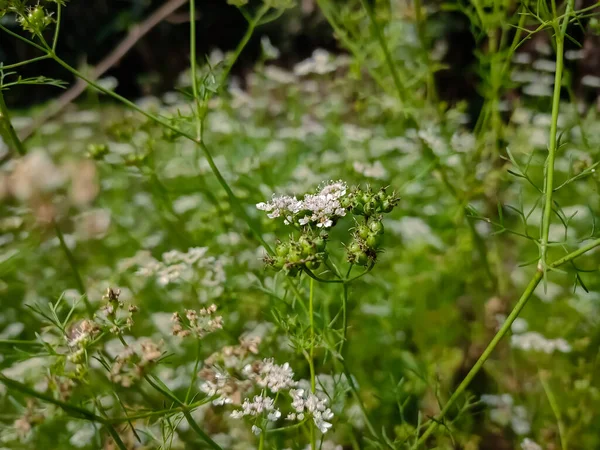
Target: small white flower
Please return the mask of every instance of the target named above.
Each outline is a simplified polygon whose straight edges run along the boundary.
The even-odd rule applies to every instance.
[[[261,434],[262,430],[258,427],[255,425],[253,425],[252,428],[252,432],[257,436]]]
[[[521,446],[522,450],[543,450],[541,446],[532,440],[528,438],[526,438],[521,442]]]

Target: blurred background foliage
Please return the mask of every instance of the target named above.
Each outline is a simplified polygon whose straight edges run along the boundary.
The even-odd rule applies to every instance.
[[[437,91],[441,99],[453,104],[461,100],[468,100],[476,113],[482,102],[478,86],[481,80],[477,72],[477,52],[485,51],[488,39],[478,38],[460,0],[443,1],[431,0],[425,2],[429,43],[432,52],[443,52],[443,68],[435,74]],[[165,2],[164,0],[97,0],[92,2],[72,0],[65,10],[64,23],[61,34],[59,52],[66,61],[77,67],[94,66],[123,40],[131,28],[142,21]],[[178,75],[189,65],[188,15],[185,7],[169,16],[138,42],[122,60],[105,75],[118,79],[117,92],[128,97],[159,94],[172,88]],[[315,48],[324,48],[330,51],[342,51],[334,36],[333,31],[317,6],[315,0],[301,0],[281,18],[261,28],[261,32],[254,35],[235,68],[234,73],[240,75],[249,72],[260,55],[260,39],[267,35],[281,52],[277,64],[287,68],[308,57]],[[224,0],[205,0],[198,5],[198,53],[207,55],[215,49],[227,51],[235,47],[245,32],[246,22],[237,9]],[[587,75],[600,75],[600,40],[595,26],[585,19],[571,27],[567,50],[583,50],[583,57],[567,62],[566,66],[572,75],[575,94],[590,103],[596,101],[598,91],[586,89],[580,82]],[[41,86],[33,86],[28,90],[16,89],[6,93],[9,105],[22,107],[41,102],[57,95],[57,91]],[[25,60],[35,56],[35,49],[15,39],[1,39],[0,44],[0,61],[7,62]],[[72,77],[50,60],[21,68],[20,75],[27,77],[43,73],[50,77],[72,81]],[[549,45],[548,35],[537,34],[520,49],[526,52]],[[410,2],[404,0],[376,1],[409,15],[415,14]],[[14,31],[21,32],[11,17],[4,17],[2,22]],[[577,7],[584,8],[593,4],[595,0],[582,0]],[[337,0],[341,6],[345,1]]]

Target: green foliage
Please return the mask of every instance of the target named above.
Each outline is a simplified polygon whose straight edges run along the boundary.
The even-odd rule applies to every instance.
[[[61,448],[364,449],[481,448],[493,441],[505,448],[597,448],[600,398],[596,363],[598,336],[598,229],[598,116],[592,108],[585,112],[561,95],[571,89],[563,58],[570,31],[596,10],[573,11],[573,4],[475,2],[441,6],[467,15],[480,49],[476,59],[484,105],[479,116],[468,118],[464,103],[451,107],[438,101],[434,80],[442,59],[429,50],[434,46],[436,20],[432,5],[414,4],[412,10],[384,2],[318,0],[319,6],[350,56],[318,51],[289,71],[267,62],[279,53],[264,41],[265,57],[246,78],[244,91],[227,76],[252,35],[285,12],[288,1],[238,6],[249,24],[245,37],[231,55],[199,57],[192,44],[190,69],[164,98],[126,99],[88,78],[62,60],[56,50],[61,3],[0,2],[0,11],[18,15],[39,57],[3,65],[2,88],[20,89],[32,82],[63,85],[53,80],[19,78],[18,68],[46,57],[120,104],[85,105],[44,126],[26,143],[18,138],[20,118],[8,111],[0,91],[0,146],[5,162],[0,172],[0,280],[1,414],[0,440],[5,448]],[[524,78],[514,56],[533,29],[554,45],[555,57],[547,102],[527,89],[508,105],[509,91],[520,88],[519,80],[544,77],[530,69]],[[196,23],[190,22],[190,37],[194,43]],[[4,37],[18,38],[0,24]]]

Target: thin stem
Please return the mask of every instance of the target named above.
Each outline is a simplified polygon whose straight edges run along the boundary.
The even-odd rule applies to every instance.
[[[48,59],[51,57],[49,55],[41,55],[43,56],[36,57],[28,60],[22,61],[9,65],[0,65],[0,69],[4,70],[8,70],[16,68],[32,63]]]
[[[348,283],[344,283],[343,287],[342,302],[342,339],[340,344],[339,353],[343,356],[344,345],[345,345],[347,338],[347,314],[348,292],[348,287],[349,289]]]
[[[212,448],[215,450],[223,450],[209,435],[200,428],[191,415],[189,409],[183,409],[183,414],[191,428]]]
[[[101,423],[105,423],[105,420],[101,417],[88,410],[78,406],[70,404],[54,398],[46,394],[39,392],[20,382],[5,376],[4,374],[0,373],[0,383],[4,384],[7,388],[12,389],[26,395],[30,396],[59,407],[71,416]]]
[[[258,449],[260,450],[264,450],[265,434],[265,433],[262,429],[261,432],[259,436],[259,445]]]
[[[107,430],[113,439],[113,440],[117,446],[120,450],[127,450],[126,446],[121,439],[118,433],[110,424],[106,424],[106,426]]]
[[[201,353],[201,342],[199,338],[197,342],[197,346],[196,357],[195,362],[189,387],[188,388],[185,399],[185,403],[187,404],[191,395],[192,390],[195,382],[196,380]]]
[[[481,369],[497,345],[507,332],[533,293],[543,276],[543,270],[537,270],[521,297],[500,329],[486,348],[483,353],[452,395],[438,416],[431,421],[423,435],[419,438],[416,447],[423,445],[427,439],[435,430],[445,417],[448,412],[473,379]],[[577,250],[555,261],[548,266],[551,268],[556,268],[575,259],[590,250],[600,245],[600,239],[595,239]]]
[[[60,228],[56,222],[53,223],[55,231],[60,243],[61,248],[66,256],[72,271],[73,276],[75,280],[78,290],[82,296],[87,311],[90,317],[93,316],[94,311],[91,305],[87,296],[86,290],[78,269],[76,261],[71,251],[68,247],[65,241],[64,236]]]
[[[457,400],[463,393],[467,387],[482,367],[500,341],[509,330],[512,324],[528,301],[542,278],[543,272],[538,270],[530,282],[519,300],[501,327],[475,364],[452,395],[438,416],[430,422],[429,426],[417,442],[417,448],[424,443],[430,435],[434,432],[438,425],[445,417],[448,412],[454,405]]]
[[[45,53],[49,52],[48,51],[47,49],[24,37],[10,30],[4,26],[0,24],[0,30],[2,30],[13,37],[14,37],[40,50]]]
[[[311,278],[310,282],[309,301],[310,338],[309,363],[310,374],[311,392],[314,394],[316,390],[316,381],[314,363],[315,332],[314,329],[314,279]],[[314,421],[310,421],[310,434],[311,450],[316,450],[316,433]]]
[[[557,422],[559,436],[561,444],[561,450],[568,450],[568,437],[566,431],[564,422],[562,418],[561,411],[555,396],[544,374],[540,372],[539,375],[540,381],[545,392]]]
[[[374,10],[367,0],[359,0],[366,11],[371,23],[377,39],[382,50],[387,64],[392,75],[393,81],[397,91],[398,97],[402,104],[404,101],[404,88],[396,67],[393,61],[383,33],[376,19]]]
[[[236,209],[247,224],[257,240],[261,243],[268,253],[273,254],[273,250],[265,240],[257,227],[233,192],[231,188],[216,165],[211,153],[203,141],[199,141],[197,138],[173,125],[163,118],[154,115],[144,110],[134,103],[114,92],[104,88],[72,67],[55,55],[51,55],[53,59],[64,68],[96,89],[117,100],[155,122],[175,132],[199,145],[212,171],[219,183],[227,193],[231,205]]]
[[[430,101],[435,101],[437,97],[434,75],[433,71],[431,69],[431,60],[427,46],[426,32],[425,27],[427,22],[423,16],[422,5],[422,0],[414,0],[415,18],[415,23],[417,32],[427,68],[427,96]]]
[[[52,52],[55,53],[59,36],[61,24],[61,15],[62,11],[61,4],[60,2],[57,2],[57,16],[53,39],[52,44]]]
[[[2,89],[0,87],[0,135],[5,136],[12,142],[12,147],[21,155],[25,155],[26,152],[23,144],[18,137],[14,128],[11,123],[10,116],[7,106],[5,102]],[[7,145],[11,145],[8,142]]]
[[[201,141],[202,133],[202,119],[200,113],[200,101],[197,82],[197,66],[196,43],[196,23],[195,0],[190,0],[190,61],[192,88],[194,99],[196,106],[195,116],[196,128],[196,139]]]
[[[560,106],[560,99],[563,69],[564,45],[564,41],[569,14],[572,4],[572,0],[568,0],[566,15],[561,27],[555,26],[556,54],[556,64],[552,108],[552,116],[549,140],[548,155],[546,163],[545,186],[544,192],[545,196],[541,232],[541,252],[540,267],[545,271],[547,263],[547,255],[550,225],[552,214],[552,199],[554,188],[554,169],[557,146],[557,138],[558,118]]]
[[[256,27],[258,26],[261,20],[271,7],[265,2],[259,10],[254,18],[248,21],[248,27],[244,35],[235,50],[230,63],[224,71],[222,75],[220,85],[223,86],[224,81],[228,76],[235,63],[248,43],[254,32]]]

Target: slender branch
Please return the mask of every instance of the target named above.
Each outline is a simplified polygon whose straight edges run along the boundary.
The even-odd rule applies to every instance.
[[[314,395],[316,388],[316,382],[314,362],[315,333],[314,326],[314,279],[311,278],[310,282],[309,299],[309,309],[310,331],[310,340],[309,361],[311,391]],[[310,421],[310,445],[311,450],[316,450],[316,433],[314,421]]]
[[[75,280],[78,290],[82,296],[87,311],[90,316],[93,316],[94,312],[93,308],[88,299],[86,289],[81,277],[77,264],[73,254],[69,248],[65,241],[64,236],[59,226],[56,222],[53,222],[54,227],[55,231],[60,243],[61,248],[66,256],[72,271],[73,276]]]
[[[236,48],[231,59],[230,63],[224,71],[221,78],[220,87],[224,86],[224,81],[228,76],[235,63],[248,43],[254,32],[256,28],[260,23],[261,20],[271,7],[266,1],[258,11],[255,17],[249,20],[247,29],[244,35],[239,43]]]
[[[10,115],[6,104],[4,98],[2,89],[0,87],[0,136],[7,138],[11,142],[7,142],[7,145],[11,146],[15,150],[21,155],[24,155],[26,152],[22,142],[18,137],[12,124],[10,119]]]
[[[60,32],[61,24],[62,10],[62,6],[60,2],[57,2],[57,16],[52,45],[52,52],[55,53],[57,47],[58,39]]]
[[[111,52],[97,65],[91,70],[90,78],[96,80],[119,62],[144,36],[167,17],[189,0],[171,0],[165,3],[138,25],[132,27],[127,35],[116,48]],[[87,87],[87,82],[81,80],[64,93],[35,119],[31,126],[24,129],[20,134],[22,139],[26,140],[44,123],[61,112],[67,106],[83,93]],[[30,43],[45,52],[47,50],[30,41],[27,43]],[[39,58],[52,57],[52,53]],[[57,45],[53,44],[53,54]]]
[[[0,69],[3,70],[8,70],[16,68],[36,62],[51,58],[48,54],[30,59],[12,64],[8,65],[0,65]]]
[[[442,422],[453,405],[466,389],[470,383],[480,370],[500,341],[508,331],[542,279],[544,271],[538,269],[524,291],[522,295],[502,326],[488,345],[480,357],[452,395],[438,416],[432,420],[423,434],[418,441],[416,447],[423,445],[429,436],[434,432],[438,425]],[[590,250],[600,245],[600,239],[595,239],[577,250],[557,260],[548,266],[551,268],[556,268],[575,259]]]
[[[565,428],[565,424],[562,418],[562,414],[555,395],[551,388],[549,383],[546,378],[545,374],[541,372],[539,374],[540,381],[548,399],[549,403],[557,421],[558,431],[559,437],[561,444],[561,450],[568,450],[568,436]]]
[[[183,414],[191,428],[212,448],[215,450],[223,450],[213,439],[200,428],[191,415],[189,409],[184,409]]]
[[[39,392],[20,382],[5,376],[4,374],[0,373],[0,383],[4,384],[7,388],[12,389],[26,395],[30,396],[59,407],[72,416],[75,417],[97,422],[104,424],[105,423],[105,419],[84,408],[58,400],[46,394]]]
[[[552,108],[552,116],[549,140],[548,154],[545,171],[545,187],[544,191],[545,197],[541,229],[541,257],[539,267],[545,272],[547,261],[547,255],[550,225],[552,214],[552,200],[554,189],[554,169],[557,147],[557,138],[558,118],[560,106],[560,99],[563,69],[564,47],[564,41],[566,33],[566,28],[569,18],[569,14],[572,7],[572,0],[569,0],[567,4],[566,16],[563,20],[561,27],[555,26],[556,53],[556,64]]]
[[[397,69],[393,61],[383,33],[377,22],[377,18],[375,17],[375,13],[372,7],[367,0],[360,0],[363,7],[366,11],[371,23],[380,46],[384,54],[385,59],[391,73],[397,92],[400,102],[403,103],[405,99],[404,87],[401,80]]]

